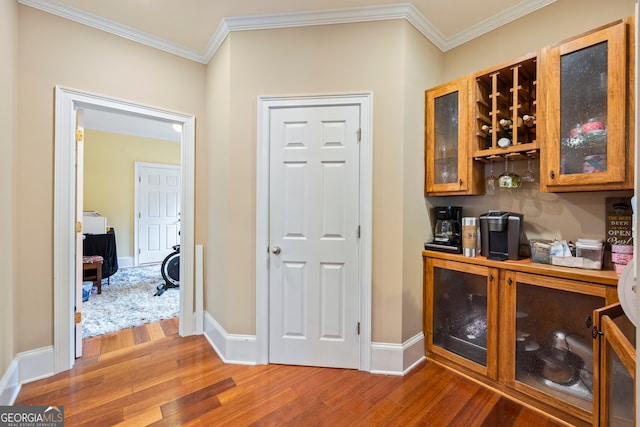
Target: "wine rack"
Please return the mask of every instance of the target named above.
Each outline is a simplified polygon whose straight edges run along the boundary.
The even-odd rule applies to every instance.
[[[539,146],[536,139],[537,96],[537,61],[534,53],[520,58],[513,62],[488,69],[474,75],[473,99],[474,116],[472,120],[473,152],[474,160],[483,161],[498,160],[509,157],[537,157],[539,153]]]

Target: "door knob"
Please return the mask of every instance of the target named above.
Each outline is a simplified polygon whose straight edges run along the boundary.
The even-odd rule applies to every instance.
[[[272,253],[277,255],[280,254],[281,250],[281,248],[279,246],[275,245],[271,247],[271,251]]]

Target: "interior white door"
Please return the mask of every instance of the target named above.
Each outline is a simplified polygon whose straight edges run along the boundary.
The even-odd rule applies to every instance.
[[[138,213],[137,217],[138,225],[138,264],[160,263],[172,250],[173,245],[179,244],[181,189],[181,166],[143,163],[136,163],[136,181],[138,185]]]
[[[269,232],[270,239],[269,284],[269,362],[273,363],[348,368],[359,368],[359,268],[358,264],[359,224],[359,149],[360,107],[356,105],[322,105],[273,109],[269,117],[270,185]]]
[[[83,209],[84,145],[84,129],[83,110],[79,108],[76,112],[76,135],[75,139],[76,143],[76,191],[75,210],[76,230],[75,253],[75,276],[76,280],[75,305],[75,357],[79,359],[82,355],[82,303],[83,267],[82,263],[83,247],[83,232],[82,234]]]

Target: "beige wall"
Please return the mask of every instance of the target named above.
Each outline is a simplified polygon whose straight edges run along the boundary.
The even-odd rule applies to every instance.
[[[52,234],[53,218],[54,86],[59,85],[107,95],[161,108],[194,115],[198,118],[204,117],[205,66],[200,64],[24,6],[19,6],[19,72],[18,101],[17,220],[17,322],[17,352],[51,345],[53,341],[53,249]],[[204,121],[198,120],[196,128],[196,171],[198,180],[207,165],[201,160],[206,153]],[[202,216],[202,205],[206,206],[207,195],[201,181],[196,183],[197,214]],[[196,243],[203,243],[203,222],[199,217],[196,222]],[[34,268],[33,259],[39,260],[38,268]]]
[[[635,11],[635,0],[556,0],[555,2],[537,11],[449,51],[445,55],[445,76],[443,82],[484,69],[534,51],[544,46],[553,44],[621,18],[634,15]]]
[[[402,343],[423,330],[423,273],[421,252],[425,241],[429,240],[432,230],[426,214],[424,192],[424,89],[433,86],[433,82],[438,80],[443,73],[444,55],[431,43],[425,42],[425,38],[411,27],[406,27],[406,55],[404,75],[404,117],[406,134],[404,140],[403,194],[404,200],[403,225],[402,231],[403,239],[402,253],[403,271],[403,290]]]
[[[15,200],[16,178],[17,116],[16,112],[18,79],[18,7],[15,1],[0,2],[0,77],[0,127],[0,194],[4,199],[0,206],[0,240],[3,246],[0,259],[0,268],[3,278],[0,282],[0,348],[0,373],[4,373],[15,354],[16,337],[14,324],[15,316],[14,306],[15,302],[16,276],[16,234],[15,227],[16,221]]]
[[[422,92],[441,78],[443,56],[406,21],[394,21],[241,32],[231,34],[208,68],[209,96],[222,96],[221,100],[210,101],[210,159],[213,167],[209,178],[211,217],[227,220],[228,229],[211,231],[209,249],[215,244],[225,249],[223,254],[208,253],[207,289],[221,292],[207,297],[207,308],[228,332],[255,334],[255,234],[257,97],[267,95],[308,95],[365,92],[373,92],[373,341],[400,343],[405,328],[411,336],[421,331],[421,269],[420,248],[427,228],[424,216],[424,200],[421,195],[423,145],[422,127],[424,102]],[[405,255],[411,252],[410,261],[405,262]],[[221,177],[218,166],[227,171]],[[405,313],[409,320],[403,325]]]
[[[134,192],[135,162],[143,162],[174,165],[180,165],[181,148],[179,143],[168,141],[90,130],[86,130],[85,135],[84,178],[84,198],[83,205],[85,211],[96,211],[107,218],[108,226],[115,229],[118,257],[134,257]]]
[[[473,73],[565,39],[635,13],[635,5],[633,0],[558,0],[553,4],[470,42],[445,54],[445,81]],[[527,186],[517,190],[504,190],[493,196],[471,197],[431,197],[426,200],[432,205],[454,204],[463,206],[464,215],[477,216],[491,209],[496,209],[524,213],[526,237],[561,238],[574,241],[579,237],[603,238],[605,231],[604,217],[605,209],[604,204],[605,198],[633,194],[630,192],[564,193],[556,194],[542,193],[536,188]],[[517,162],[515,171],[521,174],[526,170],[526,162]],[[496,176],[503,171],[504,163],[496,163],[495,168]],[[536,172],[539,172],[539,162],[535,161]]]
[[[230,171],[232,167],[230,163],[231,141],[230,135],[231,123],[230,109],[231,99],[231,64],[231,44],[228,36],[207,66],[207,89],[206,93],[207,105],[208,143],[210,147],[207,158],[208,172],[207,185],[208,197],[207,216],[212,225],[208,229],[207,243],[205,247],[206,283],[204,287],[205,309],[215,316],[217,321],[227,327],[229,317],[233,315],[236,305],[242,304],[229,299],[227,291],[232,287],[229,264],[230,254],[227,246],[233,237],[228,226],[217,226],[228,223],[233,214],[229,208],[230,198],[233,194],[231,188]],[[247,149],[247,158],[255,157],[254,153]],[[248,313],[251,319],[255,322],[255,314]],[[246,255],[250,260],[254,252],[253,251]]]
[[[8,137],[1,140],[18,160],[2,156],[0,187],[15,195],[15,208],[0,207],[0,218],[16,225],[7,241],[15,243],[15,256],[0,261],[15,272],[15,327],[1,334],[0,369],[15,352],[47,346],[53,342],[52,248],[53,200],[53,88],[57,84],[196,115],[196,243],[205,243],[206,307],[230,333],[255,333],[255,261],[256,99],[262,95],[328,94],[365,91],[373,92],[374,219],[373,254],[373,341],[399,343],[421,330],[421,247],[431,232],[422,195],[423,90],[496,63],[633,12],[632,0],[559,0],[554,4],[443,55],[404,20],[231,33],[207,67],[25,6],[19,6],[18,41],[15,37],[15,2],[5,2],[0,10],[1,43],[0,64],[4,93],[12,93],[16,83],[14,43],[19,43],[17,104],[3,97],[0,106],[10,113],[1,115]],[[427,199],[427,205],[463,203],[470,214],[478,214],[491,207],[524,212],[526,221],[535,232],[592,233],[603,226],[598,214],[604,195],[554,195],[525,191],[491,197]],[[10,310],[2,310],[2,321],[12,322]],[[33,268],[33,259],[42,260],[38,268]]]

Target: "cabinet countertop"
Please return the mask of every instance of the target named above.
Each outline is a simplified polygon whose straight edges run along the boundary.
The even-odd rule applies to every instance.
[[[588,282],[610,286],[617,286],[618,282],[618,278],[614,270],[591,270],[585,269],[564,267],[546,264],[534,263],[528,258],[515,261],[513,260],[500,261],[490,260],[483,256],[467,257],[460,254],[451,254],[443,252],[424,250],[422,253],[423,257],[447,260],[501,269],[548,276],[573,280]]]

